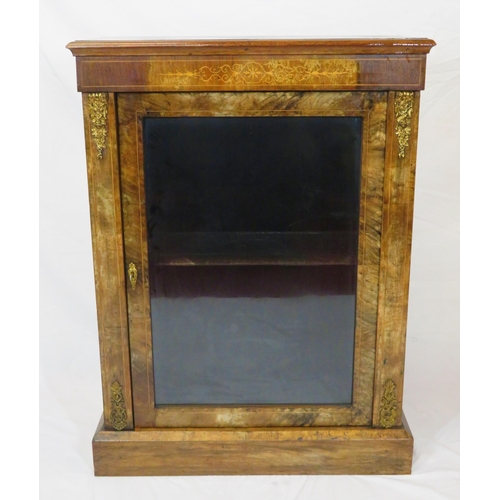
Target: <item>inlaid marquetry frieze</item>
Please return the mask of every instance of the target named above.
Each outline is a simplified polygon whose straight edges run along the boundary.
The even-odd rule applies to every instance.
[[[89,115],[91,126],[91,135],[97,150],[97,156],[99,159],[103,159],[103,153],[106,145],[108,122],[108,93],[90,93],[88,97]]]
[[[404,158],[406,149],[409,145],[411,130],[411,122],[413,110],[413,104],[414,92],[396,92],[395,101],[396,125],[396,135],[398,139],[399,150],[398,155],[399,158]]]
[[[198,66],[193,62],[186,63],[183,67],[181,62],[172,63],[159,73],[159,79],[162,84],[177,86],[202,86],[208,84],[224,86],[242,85],[261,86],[278,85],[285,87],[299,84],[306,85],[336,84],[347,85],[357,83],[358,71],[358,64],[355,60],[330,59],[272,60],[251,60],[225,64],[217,63],[209,64],[205,63]]]

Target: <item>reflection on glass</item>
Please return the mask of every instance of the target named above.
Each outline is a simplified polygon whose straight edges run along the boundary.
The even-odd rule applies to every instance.
[[[352,387],[362,119],[355,117],[216,117],[144,118],[145,178],[156,404],[344,404],[352,401]]]

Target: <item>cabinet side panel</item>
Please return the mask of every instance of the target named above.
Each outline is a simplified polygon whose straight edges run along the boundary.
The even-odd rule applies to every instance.
[[[132,399],[126,299],[120,190],[116,127],[115,94],[96,93],[98,94],[83,94],[83,104],[92,235],[93,255],[101,362],[104,414],[104,428],[120,430],[133,428]]]
[[[390,92],[388,104],[386,166],[384,186],[379,297],[374,397],[373,425],[379,427],[402,426],[402,409],[403,381],[406,335],[413,210],[419,101],[420,96],[418,92]]]

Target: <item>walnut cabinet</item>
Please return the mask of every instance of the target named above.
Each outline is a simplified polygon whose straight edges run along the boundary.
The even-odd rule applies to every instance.
[[[67,45],[76,58],[78,90],[82,92],[88,174],[104,412],[93,441],[95,475],[328,474],[405,474],[411,471],[413,439],[402,411],[405,344],[419,101],[424,86],[426,57],[435,42],[425,39],[356,39],[346,40],[77,41]]]

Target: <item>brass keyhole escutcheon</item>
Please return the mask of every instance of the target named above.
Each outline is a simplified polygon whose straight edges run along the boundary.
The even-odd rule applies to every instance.
[[[134,263],[131,262],[128,267],[128,274],[129,280],[131,284],[132,290],[135,290],[137,282],[138,272],[136,267]]]

